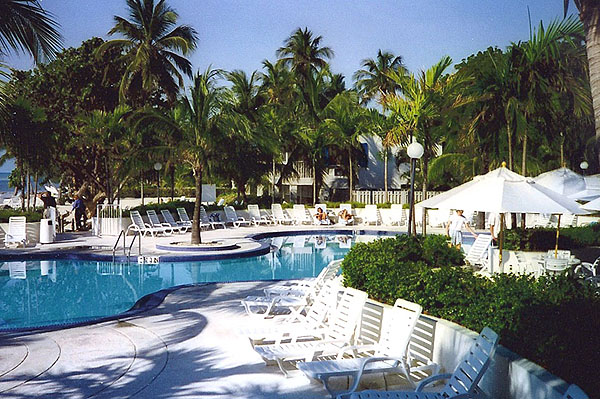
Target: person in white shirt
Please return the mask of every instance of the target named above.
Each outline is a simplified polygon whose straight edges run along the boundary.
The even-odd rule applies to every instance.
[[[500,230],[500,218],[499,214],[493,212],[489,214],[488,222],[489,228],[493,241],[496,242],[497,240],[498,234]]]
[[[451,216],[446,225],[446,233],[450,238],[451,244],[459,248],[461,247],[462,243],[462,231],[463,227],[470,231],[476,238],[478,236],[473,229],[472,229],[467,220],[463,215],[463,210],[456,210],[455,214]]]

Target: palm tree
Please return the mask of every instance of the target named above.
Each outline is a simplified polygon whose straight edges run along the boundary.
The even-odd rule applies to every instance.
[[[403,64],[401,56],[395,56],[393,53],[379,49],[377,54],[376,59],[369,58],[362,60],[361,64],[363,69],[356,71],[353,76],[356,88],[363,104],[375,99],[379,100],[386,95],[395,91],[399,86],[387,75],[392,71],[399,73],[407,72]]]
[[[297,28],[276,52],[276,54],[284,65],[289,66],[298,79],[299,84],[303,87],[307,82],[310,76],[320,71],[328,66],[327,60],[333,57],[334,54],[330,47],[321,47],[322,36],[314,36],[312,32],[305,27],[304,30]]]
[[[176,26],[178,15],[173,9],[166,4],[166,0],[126,0],[130,13],[130,21],[119,16],[114,17],[115,25],[108,33],[109,35],[120,34],[125,38],[107,41],[98,50],[97,56],[101,55],[110,48],[119,48],[124,54],[124,61],[127,67],[120,84],[120,97],[123,102],[128,92],[139,100],[141,104],[147,103],[154,92],[163,90],[170,102],[174,102],[179,89],[184,83],[180,71],[191,77],[192,70],[190,61],[184,57],[192,52],[196,48],[197,34],[192,27],[185,25]]]
[[[348,175],[349,201],[352,201],[353,181],[354,173],[353,166],[355,162],[353,154],[360,147],[359,138],[361,134],[360,128],[365,118],[365,114],[364,109],[359,106],[358,96],[356,92],[352,91],[344,91],[333,98],[322,111],[325,118],[322,122],[320,128],[331,135],[336,138],[337,146],[347,153],[348,159]]]
[[[60,25],[53,20],[53,16],[42,8],[39,0],[0,0],[0,55],[5,56],[12,50],[29,53],[36,63],[53,58],[60,50],[62,46],[62,38],[59,32]]]
[[[390,147],[389,139],[394,126],[392,118],[389,118],[384,114],[375,109],[368,109],[363,123],[360,129],[366,134],[376,136],[380,138],[382,142],[383,148],[380,154],[384,162],[384,182],[385,202],[388,202],[388,164],[390,153]]]
[[[423,181],[423,198],[426,198],[428,179],[428,171],[429,161],[438,155],[440,145],[445,141],[446,133],[444,127],[448,120],[451,111],[468,103],[470,100],[462,95],[461,91],[466,82],[466,78],[457,74],[448,75],[444,73],[452,63],[451,58],[446,56],[426,71],[422,71],[418,76],[393,72],[388,75],[398,84],[403,95],[391,94],[384,98],[384,103],[389,110],[397,125],[391,132],[388,141],[392,144],[400,145],[409,143],[409,137],[413,137],[422,143],[425,151],[421,160],[421,169]]]
[[[595,122],[596,136],[596,141],[600,140],[600,3],[596,0],[573,0],[573,1],[579,12],[580,19],[583,23],[586,37],[585,41],[586,43],[587,56],[589,67],[589,74]],[[567,13],[569,4],[569,0],[564,0],[564,8],[565,18]],[[600,160],[600,153],[597,154]]]

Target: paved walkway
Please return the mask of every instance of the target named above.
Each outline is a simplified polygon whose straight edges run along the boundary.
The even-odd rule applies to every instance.
[[[258,293],[268,282],[213,284],[181,288],[168,295],[161,305],[141,315],[118,321],[55,331],[0,336],[0,397],[5,398],[197,398],[323,398],[329,397],[320,384],[312,383],[301,374],[286,379],[275,366],[267,367],[252,349],[248,341],[239,331],[251,321],[239,303],[239,299],[249,294]]]

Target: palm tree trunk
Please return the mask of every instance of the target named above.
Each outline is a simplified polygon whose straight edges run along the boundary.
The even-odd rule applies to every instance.
[[[425,154],[421,160],[421,167],[423,176],[422,195],[422,201],[427,199],[428,179],[427,180],[428,168],[428,158]],[[423,209],[422,216],[422,232],[424,236],[426,233],[426,213]]]
[[[313,172],[313,204],[314,206],[317,202],[318,201],[317,196],[317,183],[316,179],[317,179],[316,173],[316,169],[314,161],[313,162],[313,168],[312,166]]]
[[[523,146],[522,159],[521,174],[524,176],[526,176],[526,165],[527,145],[527,135],[525,134],[523,138]]]
[[[143,171],[141,174],[140,185],[140,186],[141,192],[140,190],[141,196],[141,205],[144,206],[144,186]]]
[[[30,209],[30,203],[31,181],[29,170],[28,169],[26,174],[27,186],[27,211],[31,210]]]
[[[349,174],[348,172],[349,178],[349,197],[348,201],[351,202],[352,200],[353,179],[353,175],[352,158],[352,149],[350,148],[348,152],[349,152]]]
[[[195,205],[193,215],[192,229],[191,236],[191,244],[201,244],[200,211],[202,192],[202,167],[195,167],[193,173],[194,171],[195,185]]]
[[[34,191],[33,207],[35,210],[36,201],[37,203],[38,185],[38,176],[37,171],[34,175]]]
[[[171,185],[170,190],[171,188],[171,193],[170,198],[171,196],[171,201],[174,201],[175,183],[175,167],[172,165],[171,164],[170,171]]]
[[[385,202],[389,202],[388,191],[388,155],[387,150],[383,150],[385,151],[384,156],[384,182]]]
[[[586,48],[589,67],[590,81],[595,124],[596,138],[597,143],[600,139],[600,9],[595,1],[582,1],[580,8],[580,17],[584,25],[586,33]],[[598,155],[600,158],[600,151]]]
[[[18,167],[20,171],[21,181],[21,211],[25,211],[25,171],[22,162],[18,161],[19,165]]]
[[[512,134],[510,126],[510,125],[507,121],[507,131],[508,151],[508,169],[511,170],[513,169],[512,161],[513,157],[512,152]]]

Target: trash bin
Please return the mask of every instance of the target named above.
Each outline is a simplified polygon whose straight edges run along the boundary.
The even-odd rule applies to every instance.
[[[50,219],[41,219],[40,222],[40,243],[42,244],[46,244],[54,242],[53,237],[53,227],[52,220]]]

